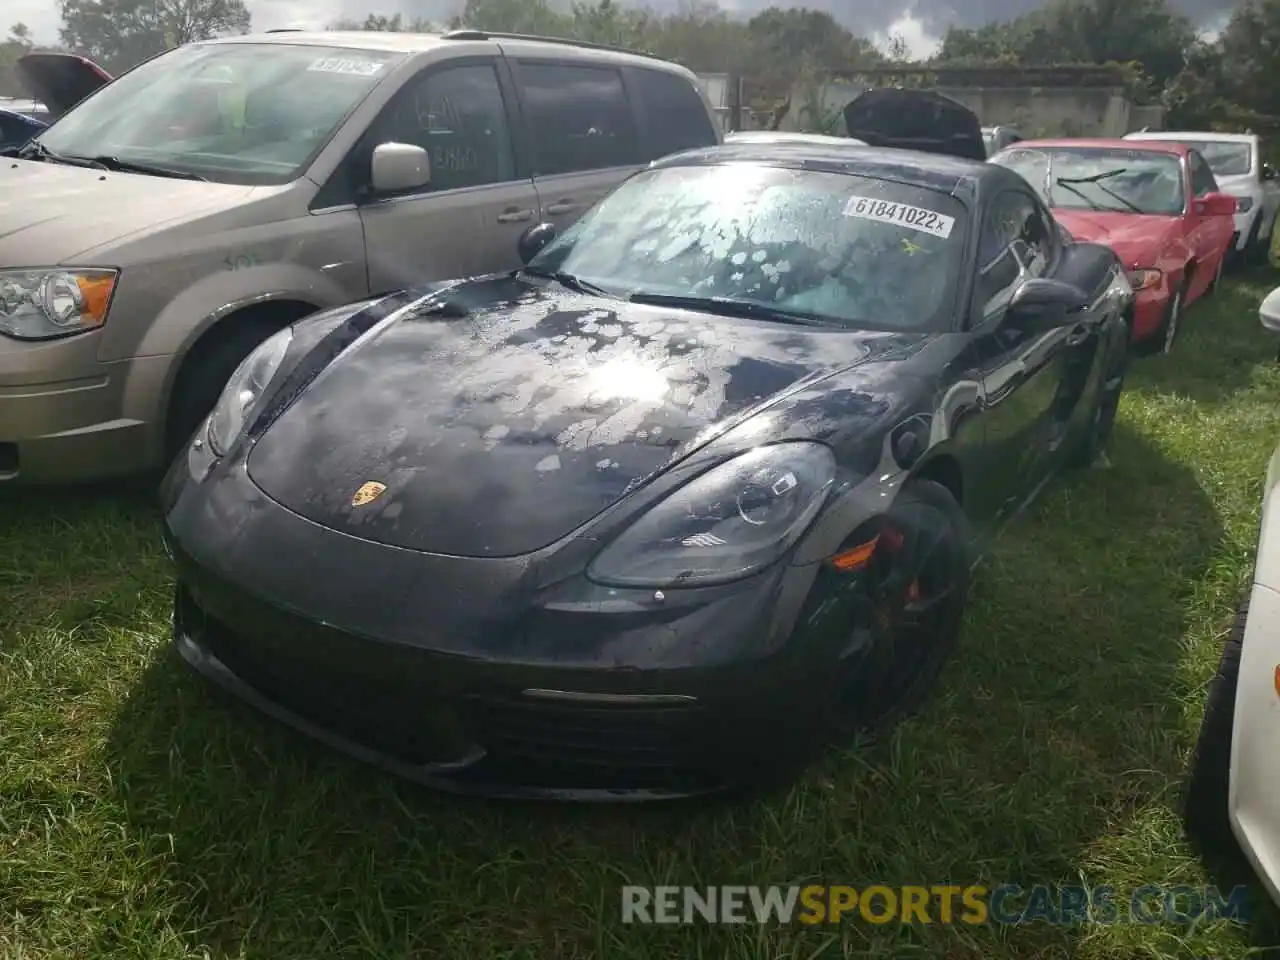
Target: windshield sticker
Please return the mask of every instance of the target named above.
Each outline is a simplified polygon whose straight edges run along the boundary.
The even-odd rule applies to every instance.
[[[367,60],[344,58],[322,58],[315,61],[306,69],[310,72],[321,72],[370,77],[375,75],[386,65],[382,62]]]
[[[858,196],[852,196],[843,210],[844,216],[873,221],[904,227],[944,239],[950,236],[956,220],[952,217],[913,205]]]

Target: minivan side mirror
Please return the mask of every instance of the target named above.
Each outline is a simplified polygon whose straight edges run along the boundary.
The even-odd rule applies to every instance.
[[[1062,281],[1045,278],[1030,278],[1023,281],[1014,292],[1008,307],[1008,323],[1028,332],[1046,331],[1073,321],[1072,315],[1088,306],[1089,298],[1079,287]]]
[[[1260,321],[1264,327],[1271,331],[1280,332],[1280,286],[1270,292],[1261,303],[1259,310]]]
[[[377,144],[372,153],[371,162],[371,187],[375,194],[386,194],[397,193],[427,186],[431,181],[430,161],[426,150],[416,145],[393,142]]]
[[[558,236],[558,230],[554,224],[547,222],[543,222],[531,226],[522,233],[517,243],[517,251],[522,263],[527,264],[545,247]]]
[[[1269,163],[1264,162],[1261,167],[1262,179],[1266,181],[1274,180],[1277,175],[1276,169]]]
[[[1221,192],[1211,192],[1195,200],[1195,210],[1198,215],[1205,216],[1232,216],[1236,213],[1237,205],[1235,197]]]

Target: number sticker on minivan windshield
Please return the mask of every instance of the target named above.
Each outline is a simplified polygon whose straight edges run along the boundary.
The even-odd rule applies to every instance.
[[[843,212],[845,216],[900,226],[945,239],[949,237],[954,226],[955,218],[938,212],[908,204],[872,198],[854,196],[849,198]]]
[[[375,75],[386,65],[382,62],[377,61],[343,58],[323,58],[315,61],[307,68],[309,72],[315,72],[334,73],[369,77]]]

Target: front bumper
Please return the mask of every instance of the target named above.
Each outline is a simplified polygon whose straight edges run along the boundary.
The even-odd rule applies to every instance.
[[[496,796],[588,800],[656,799],[713,792],[793,769],[818,741],[834,661],[850,646],[850,635],[791,643],[817,569],[781,565],[732,587],[674,591],[658,600],[652,591],[600,590],[599,599],[569,599],[583,588],[540,583],[536,562],[450,558],[400,550],[324,530],[265,497],[242,472],[170,492],[165,539],[179,571],[173,634],[179,654],[203,675],[267,713],[342,752],[417,782],[451,791]]]
[[[1262,214],[1261,205],[1255,201],[1254,206],[1248,211],[1234,215],[1234,234],[1233,239],[1235,252],[1242,252],[1246,250],[1252,235],[1252,230],[1255,220]]]
[[[171,357],[148,357],[106,364],[97,361],[97,335],[92,333],[60,340],[24,344],[0,336],[0,482],[27,483],[62,483],[104,479],[144,471],[154,466],[159,450],[157,411]]]
[[[1240,661],[1233,729],[1229,801],[1231,826],[1242,848],[1274,900],[1280,904],[1280,807],[1275,800],[1280,790],[1280,698],[1275,685],[1280,662],[1280,593],[1256,583],[1252,591]]]
[[[1162,280],[1159,285],[1135,292],[1133,306],[1133,322],[1131,332],[1131,342],[1136,344],[1146,341],[1157,333],[1168,311],[1171,293],[1166,280]]]

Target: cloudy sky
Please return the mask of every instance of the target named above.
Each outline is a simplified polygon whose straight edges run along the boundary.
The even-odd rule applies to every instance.
[[[977,26],[995,20],[1006,20],[1042,5],[1041,0],[719,0],[722,8],[745,17],[771,6],[801,6],[827,10],[858,34],[883,40],[892,35],[902,36],[915,56],[927,55],[943,31],[950,25]],[[363,18],[371,11],[388,14],[397,13],[444,21],[461,8],[463,0],[246,0],[256,29],[290,26],[322,27],[341,17]],[[38,42],[54,42],[59,24],[56,0],[4,0],[3,17],[10,22],[19,21],[28,25]],[[1173,0],[1174,6],[1191,16],[1205,29],[1217,28],[1235,4],[1235,0]],[[649,0],[639,4],[658,11],[677,8],[680,0]]]

